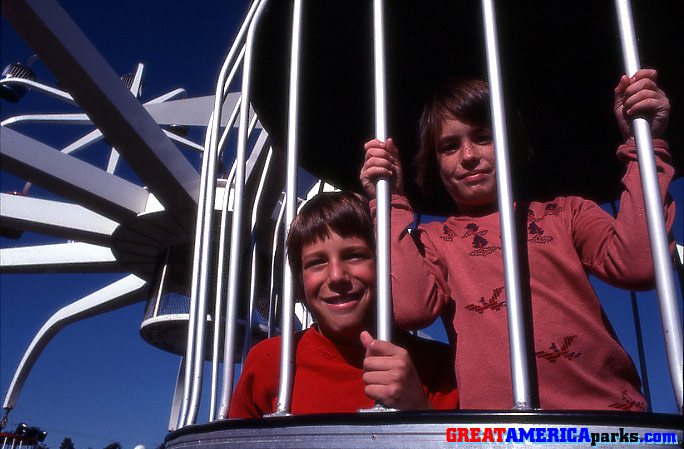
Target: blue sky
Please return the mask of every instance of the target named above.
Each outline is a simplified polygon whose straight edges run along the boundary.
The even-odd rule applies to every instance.
[[[166,433],[179,358],[148,345],[138,335],[144,303],[70,325],[54,338],[40,357],[26,383],[15,410],[11,413],[7,429],[13,429],[20,421],[48,430],[48,444],[55,449],[64,437],[71,437],[77,449],[101,448],[116,440],[126,449],[142,443],[149,449],[161,443]],[[246,1],[152,1],[84,2],[80,0],[62,0],[63,6],[118,74],[132,73],[140,61],[146,66],[143,102],[179,87],[186,88],[189,97],[212,94],[220,66],[247,8]],[[4,397],[15,369],[32,338],[45,321],[60,308],[120,278],[122,274],[48,274],[4,275],[0,277],[0,394]],[[654,293],[639,294],[655,411],[674,412],[675,408],[663,359],[662,336]],[[616,325],[630,320],[629,294],[596,283],[596,287],[622,342],[631,354],[636,354],[634,333],[631,327]],[[0,65],[26,60],[33,53],[2,18],[0,41]],[[59,112],[70,108],[35,93],[29,93],[19,104],[2,103],[2,119],[25,112]],[[86,127],[43,125],[16,129],[30,135],[40,135],[42,140],[55,146],[63,145],[91,129]],[[28,234],[20,241],[1,238],[0,243],[4,247],[50,241],[47,237]],[[23,189],[23,181],[2,172],[0,188],[3,192]],[[54,85],[54,79],[39,61],[31,66],[43,82]],[[684,204],[683,183],[680,179],[671,190],[680,204]],[[683,242],[682,213],[679,209],[675,231],[677,242]],[[33,195],[51,197],[50,193],[34,188]],[[201,133],[195,132],[196,141],[201,141]],[[438,336],[444,333],[437,329],[431,332]],[[199,421],[207,420],[205,411]]]

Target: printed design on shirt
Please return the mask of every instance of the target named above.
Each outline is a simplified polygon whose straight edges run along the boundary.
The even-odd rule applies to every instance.
[[[555,342],[551,344],[548,351],[539,351],[535,353],[536,358],[544,359],[552,363],[554,363],[560,358],[571,360],[580,356],[581,352],[568,351],[570,346],[577,336],[577,335],[564,337],[563,343],[559,348]]]
[[[472,247],[475,249],[468,253],[469,256],[486,256],[496,251],[501,249],[501,247],[494,246],[490,246],[488,240],[484,237],[489,231],[485,229],[481,230],[477,224],[474,223],[470,223],[465,226],[466,231],[462,238],[468,238],[472,236]]]
[[[466,231],[462,238],[466,238],[472,236],[483,236],[487,234],[489,230],[479,230],[479,226],[474,223],[470,223],[466,225]]]
[[[477,313],[482,314],[487,310],[498,311],[506,305],[506,299],[498,300],[504,290],[504,287],[500,287],[493,290],[492,296],[487,300],[483,295],[480,299],[478,303],[470,304],[464,307],[467,310],[472,311]]]
[[[554,203],[550,203],[546,205],[544,213],[544,217],[551,215],[553,215],[558,216],[563,209],[563,208]]]
[[[451,242],[454,238],[459,236],[455,233],[455,232],[445,225],[443,225],[443,232],[440,236],[443,240]]]
[[[552,203],[546,205],[546,209],[544,211],[544,215],[540,218],[536,217],[532,209],[527,209],[527,226],[528,242],[537,243],[548,243],[554,238],[549,235],[544,235],[544,230],[537,224],[546,217],[550,215],[558,215],[563,208]]]
[[[484,237],[488,232],[488,230],[481,230],[477,224],[473,223],[470,223],[465,226],[465,231],[463,235],[459,235],[453,230],[444,224],[442,233],[439,237],[445,241],[453,242],[456,237],[464,239],[472,237],[472,246],[474,249],[467,254],[473,256],[486,256],[502,248],[495,246],[490,246],[488,240]]]
[[[620,401],[613,403],[608,406],[617,410],[624,411],[630,411],[634,409],[641,410],[645,410],[645,404],[642,402],[633,400],[628,394],[627,389],[621,392],[622,397]]]

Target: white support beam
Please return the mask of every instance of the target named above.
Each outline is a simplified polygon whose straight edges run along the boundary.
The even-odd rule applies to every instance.
[[[133,218],[145,208],[149,192],[141,187],[26,136],[11,129],[3,128],[0,137],[0,161],[2,169],[31,182],[114,220],[123,222]]]
[[[214,105],[214,95],[210,96],[204,96],[153,103],[149,102],[144,105],[145,108],[156,122],[160,125],[170,125],[174,124],[179,125],[196,126],[207,127]],[[226,98],[222,111],[221,126],[225,126],[228,122],[232,112],[236,104],[239,100],[241,93],[229,93]]]
[[[106,246],[110,244],[112,234],[117,227],[118,223],[80,206],[68,203],[33,198],[8,194],[0,194],[0,226],[54,236],[72,240],[77,240]]]
[[[94,273],[121,272],[126,270],[118,264],[110,248],[79,242],[66,243],[7,248],[0,248],[0,273]]]
[[[116,148],[144,183],[155,193],[162,204],[184,222],[190,221],[186,210],[196,208],[199,188],[199,174],[181,152],[164,134],[140,103],[128,90],[117,75],[84,34],[59,4],[54,0],[2,0],[2,14],[54,75],[103,134],[110,144]]]
[[[36,335],[26,351],[15,373],[3,405],[4,409],[12,409],[15,405],[24,383],[37,359],[43,350],[51,340],[61,329],[74,322],[121,308],[145,300],[147,291],[147,283],[134,275],[130,275],[64,307],[50,317]]]

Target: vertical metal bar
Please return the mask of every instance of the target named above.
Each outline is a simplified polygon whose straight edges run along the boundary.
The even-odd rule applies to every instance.
[[[682,411],[684,397],[684,371],[682,325],[675,287],[666,229],[649,122],[643,118],[636,118],[631,121],[635,138],[643,192],[657,287],[665,343],[673,389],[680,415]],[[631,9],[630,0],[616,0],[616,4],[625,69],[628,76],[632,76],[640,67]]]
[[[226,316],[226,323],[221,404],[219,412],[220,418],[227,418],[231,401],[234,375],[234,347],[235,341],[237,305],[239,289],[239,280],[242,227],[244,219],[244,195],[246,154],[249,122],[252,53],[254,38],[254,32],[266,4],[268,0],[263,0],[259,3],[248,31],[245,45],[246,49],[243,66],[240,121],[238,143],[236,154],[235,191],[234,195],[229,266],[228,301]]]
[[[184,427],[189,408],[192,383],[192,378],[194,370],[193,362],[194,358],[195,344],[197,337],[196,323],[198,311],[198,306],[199,296],[197,292],[199,285],[201,253],[204,228],[203,224],[206,204],[205,198],[210,156],[209,152],[205,151],[203,155],[200,182],[200,187],[194,244],[193,255],[193,266],[191,282],[191,290],[190,305],[188,321],[188,331],[186,347],[183,392],[179,422],[179,427]],[[205,138],[205,148],[208,148],[211,140],[210,132],[208,132]]]
[[[510,357],[514,409],[527,410],[531,408],[531,394],[529,381],[528,350],[525,343],[526,330],[518,264],[518,256],[510,172],[501,73],[499,59],[494,6],[492,0],[482,0],[483,10],[492,118],[492,124],[495,146],[498,201],[501,227],[509,335]]]
[[[630,291],[630,296],[637,342],[637,346],[641,372],[642,384],[645,398],[647,402],[648,411],[652,411],[652,404],[648,374],[647,366],[645,358],[643,335],[641,325],[636,293],[634,291]]]
[[[256,194],[251,217],[251,259],[250,282],[250,293],[249,300],[248,317],[245,324],[245,331],[243,343],[242,359],[243,363],[251,347],[251,342],[253,330],[253,314],[256,292],[257,251],[260,247],[255,235],[258,218],[258,210],[267,176],[270,168],[273,150],[269,146],[267,157],[262,172]]]
[[[218,395],[219,387],[220,339],[221,331],[224,327],[223,318],[223,308],[226,301],[225,296],[225,291],[223,287],[226,249],[227,220],[230,192],[232,188],[232,179],[234,176],[235,164],[234,164],[226,182],[221,209],[221,218],[219,234],[219,248],[217,264],[217,274],[214,317],[214,330],[212,352],[212,361],[210,403],[209,421],[214,421],[217,415]],[[228,122],[226,131],[232,129],[236,120],[240,110],[241,98],[236,103],[234,109]],[[228,131],[223,135],[227,140]]]
[[[212,223],[216,177],[215,178],[222,107],[225,93],[229,90],[227,84],[232,83],[238,63],[234,64],[243,36],[252,19],[257,1],[250,9],[232,46],[221,70],[218,81],[214,101],[214,111],[208,125],[207,137],[209,142],[204,156],[208,161],[207,168],[209,173],[202,182],[201,189],[205,189],[204,198],[204,206],[198,214],[196,246],[196,256],[193,260],[193,283],[192,294],[198,296],[197,305],[191,311],[195,310],[194,323],[193,334],[189,334],[188,339],[189,346],[194,342],[195,349],[186,348],[186,353],[192,352],[192,359],[187,361],[187,367],[191,368],[191,372],[186,372],[186,390],[189,390],[189,397],[185,394],[181,414],[181,422],[185,425],[195,424],[201,395],[201,386],[203,375],[204,353],[205,342],[204,338],[209,262]],[[230,81],[226,82],[227,73],[231,67]],[[197,246],[198,240],[202,242],[198,252]],[[198,270],[199,274],[195,275]],[[189,326],[193,325],[192,321]]]
[[[287,161],[285,229],[285,237],[297,212],[297,174],[298,152],[298,123],[299,81],[302,5],[302,0],[294,0],[292,28],[292,35],[289,90]],[[281,336],[281,354],[280,375],[278,399],[275,415],[289,414],[291,407],[294,367],[294,285],[290,266],[286,253],[284,267]]]
[[[176,384],[174,390],[168,430],[170,431],[174,431],[178,429],[180,425],[180,413],[183,390],[184,390],[185,372],[185,358],[183,355],[180,361]]]
[[[386,341],[391,341],[391,295],[390,272],[390,189],[389,180],[380,178],[376,184],[377,219],[376,223],[377,249],[377,338]],[[387,138],[386,125],[386,108],[384,35],[383,16],[383,0],[374,0],[373,7],[374,43],[375,120],[376,138],[384,142]]]
[[[268,328],[268,338],[274,337],[275,332],[275,322],[276,299],[275,282],[276,262],[279,238],[279,229],[281,228],[286,207],[285,206],[285,199],[283,196],[281,206],[277,218],[274,231],[272,246],[271,269],[270,280],[269,305]]]
[[[155,300],[155,304],[153,314],[154,317],[157,317],[159,312],[161,302],[163,293],[163,290],[165,286],[166,280],[166,274],[168,266],[169,256],[170,252],[170,248],[167,248],[165,255],[165,259],[164,263],[160,277],[160,281],[157,294]]]
[[[635,330],[638,354],[644,395],[647,402],[648,411],[652,411],[652,405],[646,360],[645,359],[643,335],[641,326],[636,293],[634,291],[630,291],[630,297]],[[610,202],[613,217],[616,218],[618,213],[615,201]]]

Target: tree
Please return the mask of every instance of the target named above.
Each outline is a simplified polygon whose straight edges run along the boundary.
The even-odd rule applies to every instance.
[[[75,449],[74,445],[70,437],[65,437],[60,445],[59,449]]]
[[[104,449],[122,449],[122,448],[119,442],[113,442],[105,447]]]

